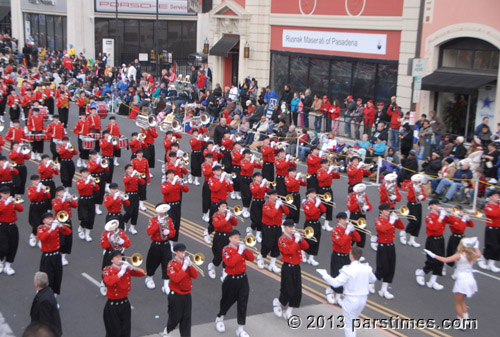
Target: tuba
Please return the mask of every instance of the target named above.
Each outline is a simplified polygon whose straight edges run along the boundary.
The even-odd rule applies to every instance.
[[[169,113],[171,114],[166,115],[158,125],[159,125],[160,131],[165,132],[169,131],[172,128],[175,116],[173,113]]]
[[[392,183],[385,186],[386,187],[387,195],[388,199],[390,200],[391,196],[396,196],[396,184],[394,183]]]

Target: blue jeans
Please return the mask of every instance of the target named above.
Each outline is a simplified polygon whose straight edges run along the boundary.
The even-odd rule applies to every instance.
[[[450,187],[449,188],[445,196],[445,198],[449,200],[453,200],[453,198],[456,192],[459,191],[461,195],[460,196],[461,200],[465,199],[464,198],[464,191],[465,187],[463,183],[461,182],[456,182],[446,179],[442,179],[438,186],[435,193],[439,194],[442,192],[445,187]]]
[[[354,131],[355,139],[357,140],[361,140],[360,133],[360,124],[361,126],[360,122],[354,122]]]
[[[435,178],[437,179],[432,179],[431,182],[431,190],[434,192],[436,192],[437,187],[441,181],[442,180],[444,179],[440,178]]]
[[[345,118],[344,125],[344,132],[346,137],[351,138],[351,127],[350,122],[351,124],[351,118]]]
[[[245,140],[245,145],[249,145],[253,143],[255,135],[256,134],[252,132],[248,132],[248,134]]]
[[[307,129],[309,128],[309,111],[305,109],[304,108],[303,115],[304,123],[303,127]]]
[[[390,141],[391,147],[392,147],[397,151],[399,147],[399,130],[397,129],[391,129],[391,143]]]
[[[300,145],[298,154],[301,161],[305,160],[306,157],[310,151],[310,149],[309,147]]]
[[[321,132],[322,122],[322,117],[324,116],[320,115],[319,116],[315,116],[314,126],[315,130],[315,131],[320,132]]]
[[[333,130],[331,128],[332,124],[332,118],[328,117],[326,117],[326,130],[324,131],[329,132]]]

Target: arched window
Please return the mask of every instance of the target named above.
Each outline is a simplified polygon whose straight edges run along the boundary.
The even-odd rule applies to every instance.
[[[488,73],[497,73],[499,64],[499,49],[487,42],[479,39],[471,38],[458,38],[447,42],[440,46],[440,53],[439,68],[443,70],[469,71]]]

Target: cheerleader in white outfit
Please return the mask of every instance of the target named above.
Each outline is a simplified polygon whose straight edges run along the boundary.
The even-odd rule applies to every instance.
[[[473,265],[477,259],[481,257],[481,253],[479,249],[479,242],[475,236],[471,238],[463,238],[458,245],[457,251],[454,255],[447,257],[438,256],[430,251],[425,249],[424,250],[430,257],[438,260],[444,263],[452,262],[456,262],[456,274],[455,283],[453,289],[456,310],[458,319],[463,319],[462,329],[464,329],[469,319],[469,315],[465,301],[465,297],[469,298],[477,292],[478,288],[473,275]]]

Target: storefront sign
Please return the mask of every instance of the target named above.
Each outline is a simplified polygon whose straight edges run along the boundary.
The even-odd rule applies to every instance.
[[[318,31],[296,30],[283,30],[282,41],[283,47],[301,49],[305,49],[331,51],[347,52],[354,53],[373,54],[386,55],[387,34],[372,34],[350,33],[338,32]]]
[[[421,58],[412,58],[414,59],[410,59],[411,67],[411,76],[419,76],[421,77],[425,75],[425,59]]]
[[[118,12],[123,13],[157,14],[157,0],[118,0]],[[189,14],[188,9],[188,0],[158,0],[158,14]],[[95,12],[116,12],[116,1],[112,0],[95,0]]]
[[[475,126],[481,124],[484,117],[490,117],[490,124],[489,122],[490,129],[494,130],[497,128],[493,128],[493,117],[495,112],[496,90],[496,86],[489,85],[479,88],[478,92],[477,105],[476,113]]]
[[[24,10],[32,9],[35,10],[61,11],[66,11],[67,7],[67,0],[21,0],[21,9]]]
[[[138,58],[139,61],[143,62],[147,62],[148,60],[148,53],[139,53]]]
[[[103,54],[106,54],[107,56],[107,65],[111,66],[112,68],[114,65],[114,39],[102,39],[102,46]]]
[[[414,79],[413,95],[412,99],[412,103],[419,103],[421,90],[422,82],[422,77],[420,76],[415,76]]]

